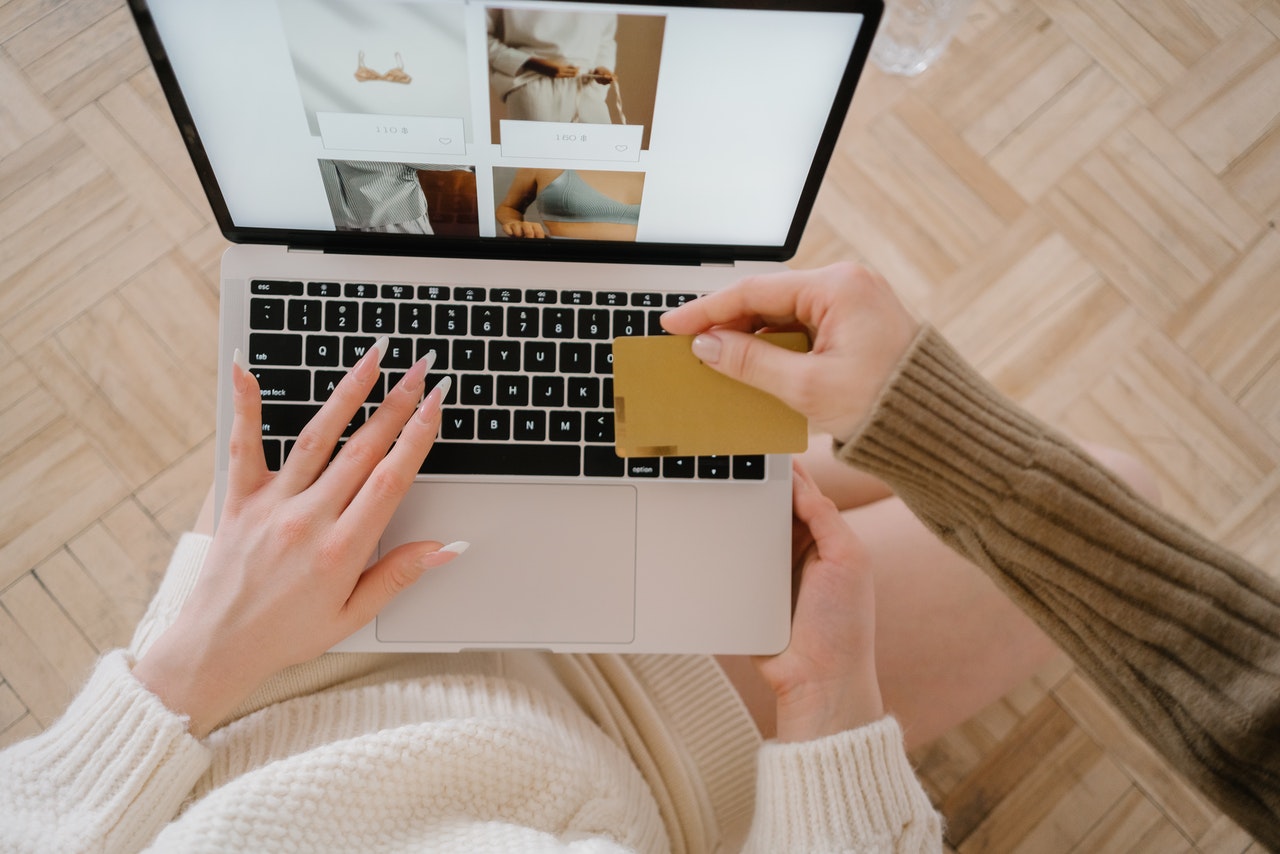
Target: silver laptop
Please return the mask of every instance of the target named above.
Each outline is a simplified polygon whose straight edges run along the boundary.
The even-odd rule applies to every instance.
[[[223,233],[236,244],[223,257],[216,487],[219,505],[225,488],[230,419],[228,364],[235,347],[248,354],[263,391],[264,447],[273,468],[286,459],[298,432],[341,376],[380,335],[389,336],[383,382],[349,428],[354,431],[405,369],[430,349],[439,357],[428,384],[453,377],[440,437],[379,545],[381,551],[411,540],[470,541],[466,555],[422,578],[339,649],[397,652],[536,647],[558,651],[772,653],[787,645],[790,619],[790,468],[787,456],[621,459],[613,450],[611,343],[617,336],[659,334],[662,311],[751,274],[777,270],[795,251],[880,16],[881,2],[646,4],[329,0],[132,0],[135,16]]]

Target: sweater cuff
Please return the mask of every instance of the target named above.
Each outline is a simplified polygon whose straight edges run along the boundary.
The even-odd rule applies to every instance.
[[[826,852],[854,850],[937,850],[941,843],[942,822],[919,783],[905,753],[902,732],[896,720],[888,716],[875,723],[816,740],[796,743],[767,742],[759,751],[756,814],[747,850]]]
[[[107,841],[108,850],[139,850],[173,817],[211,761],[211,750],[188,733],[187,719],[172,712],[132,675],[133,660],[121,649],[103,656],[89,681],[61,718],[42,734],[17,747],[23,755],[13,757],[33,801],[54,809],[68,826],[61,830]]]

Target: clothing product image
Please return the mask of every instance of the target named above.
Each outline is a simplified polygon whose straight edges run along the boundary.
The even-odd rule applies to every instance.
[[[534,10],[492,9],[487,12],[490,83],[506,106],[509,118],[515,120],[612,124],[606,101],[609,86],[596,81],[590,73],[598,68],[615,70],[617,57],[617,14]],[[552,78],[530,69],[526,64],[532,58],[565,63],[578,67],[578,76]]]
[[[397,65],[384,73],[379,73],[365,65],[365,52],[361,49],[358,54],[358,66],[354,75],[357,81],[364,82],[379,80],[404,84],[412,82],[412,77],[405,72],[403,60],[399,52],[394,53]]]
[[[618,202],[592,187],[580,177],[576,170],[564,170],[539,193],[537,199],[542,220],[556,222],[600,222],[636,225],[639,219],[640,205]]]

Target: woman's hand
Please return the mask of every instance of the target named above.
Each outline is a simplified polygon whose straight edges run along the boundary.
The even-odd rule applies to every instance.
[[[798,464],[794,464],[793,491],[793,550],[796,596],[790,645],[780,654],[755,659],[757,667],[777,698],[777,739],[782,742],[811,740],[869,724],[885,716],[875,668],[874,584],[865,550],[832,503]]]
[[[448,379],[421,400],[430,357],[413,365],[368,420],[333,457],[334,448],[379,376],[379,362],[388,342],[379,340],[349,372],[301,434],[279,473],[268,472],[261,441],[261,394],[255,377],[239,364],[233,366],[234,408],[227,493],[213,544],[198,579],[178,618],[135,666],[134,675],[175,711],[189,716],[191,733],[201,738],[266,680],[286,667],[313,659],[370,621],[396,595],[429,568],[445,564],[466,547],[460,543],[445,547],[434,541],[405,544],[367,565],[380,537],[433,443],[440,425],[440,407]]]
[[[531,238],[538,239],[548,237],[541,223],[520,220],[510,220],[502,223],[503,231],[507,236],[521,238]]]
[[[898,362],[910,346],[919,327],[881,276],[854,264],[841,264],[814,271],[791,271],[747,278],[732,286],[669,311],[661,319],[666,331],[676,334],[694,334],[693,351],[700,360],[731,377],[772,394],[808,418],[813,425],[842,442],[850,438],[867,415]],[[775,347],[748,333],[768,329],[792,329],[807,328],[812,342],[811,352],[802,354]]]
[[[552,78],[570,78],[577,77],[580,71],[579,67],[570,63],[532,56],[524,62],[522,68]]]

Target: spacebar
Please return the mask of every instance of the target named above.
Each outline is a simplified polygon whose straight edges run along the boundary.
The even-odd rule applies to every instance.
[[[577,444],[556,445],[552,444],[462,443],[436,442],[420,469],[422,474],[470,474],[493,475],[578,476],[581,472],[581,450]]]

